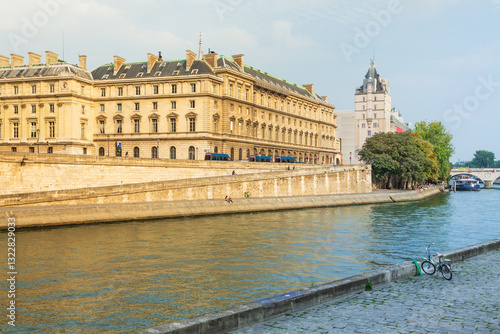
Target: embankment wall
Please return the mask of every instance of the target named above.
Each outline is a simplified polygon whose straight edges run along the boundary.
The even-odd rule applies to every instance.
[[[423,191],[407,191],[399,192],[383,191],[361,194],[350,194],[282,197],[262,198],[249,198],[235,199],[232,205],[223,199],[192,201],[155,202],[147,203],[64,206],[40,206],[0,208],[0,215],[7,218],[12,216],[16,222],[16,228],[29,227],[41,227],[61,225],[96,223],[107,222],[115,222],[206,215],[242,213],[281,210],[348,205],[379,203],[419,200],[432,196],[440,192],[439,188],[433,188]],[[6,229],[8,219],[0,219],[0,229]]]

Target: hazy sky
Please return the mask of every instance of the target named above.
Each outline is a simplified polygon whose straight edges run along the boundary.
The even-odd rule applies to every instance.
[[[423,120],[441,120],[453,135],[456,152],[452,159],[471,160],[476,149],[493,151],[500,160],[500,0],[422,0],[418,1],[346,0],[192,0],[188,1],[130,0],[1,0],[3,14],[0,23],[0,56],[18,53],[26,57],[29,51],[44,55],[46,50],[56,52],[68,62],[78,64],[78,54],[88,55],[87,67],[91,69],[112,61],[114,55],[122,56],[130,62],[146,61],[146,54],[161,51],[165,60],[184,59],[187,48],[197,53],[200,31],[202,36],[204,54],[210,49],[224,55],[245,53],[245,63],[298,84],[313,83],[316,93],[323,95],[339,110],[354,109],[354,89],[360,85],[374,54],[377,71],[391,83],[392,103],[403,115],[406,122],[413,123]]]

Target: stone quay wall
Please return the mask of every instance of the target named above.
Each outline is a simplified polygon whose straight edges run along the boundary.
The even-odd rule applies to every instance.
[[[25,153],[0,152],[0,195],[46,191],[64,190],[82,188],[112,186],[127,184],[220,176],[231,175],[233,170],[238,174],[260,173],[272,171],[285,170],[286,164],[189,160],[142,159],[138,158],[112,157],[105,157],[81,155],[32,154]],[[313,169],[318,166],[300,164],[300,170]]]
[[[226,195],[236,199],[248,197],[252,198],[306,196],[341,194],[368,193],[372,192],[371,171],[370,166],[327,166],[329,167],[299,168],[295,170],[264,171],[258,167],[252,170],[253,174],[229,175],[199,178],[186,178],[178,180],[155,182],[127,184],[117,186],[95,187],[49,191],[40,191],[27,193],[0,195],[0,207],[61,205],[122,204],[179,201],[188,201],[224,199]],[[72,177],[79,178],[78,174]],[[96,169],[100,171],[100,165]]]

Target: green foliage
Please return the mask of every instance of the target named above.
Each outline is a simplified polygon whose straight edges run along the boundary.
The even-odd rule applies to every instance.
[[[406,131],[405,133],[378,133],[367,139],[362,149],[359,153],[361,159],[367,163],[372,165],[372,175],[377,185],[381,188],[406,188],[426,182],[429,175],[433,175],[434,162],[432,153],[430,153],[430,147],[423,141],[417,141],[416,137]]]
[[[369,280],[371,279],[367,279],[365,286],[365,291],[371,291],[373,289],[373,285],[371,281]]]
[[[418,135],[418,137],[431,143],[435,152],[439,166],[438,177],[441,180],[446,180],[449,176],[451,168],[450,160],[451,156],[454,152],[454,148],[452,142],[453,136],[449,133],[441,122],[435,121],[427,123],[427,121],[423,121],[415,124],[414,133]]]
[[[473,168],[480,168],[497,167],[497,162],[495,162],[495,157],[494,153],[489,151],[483,150],[477,150],[474,155],[474,159],[470,162],[469,166]]]

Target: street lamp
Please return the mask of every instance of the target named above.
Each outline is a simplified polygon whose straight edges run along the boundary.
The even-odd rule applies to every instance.
[[[107,137],[108,143],[108,154],[107,154],[109,158],[109,142],[110,136],[108,133]]]
[[[37,153],[39,153],[39,141],[40,129],[38,129],[36,130],[37,134]]]

